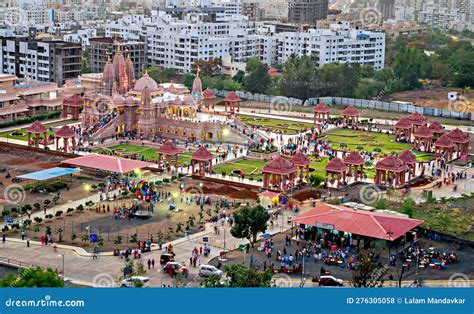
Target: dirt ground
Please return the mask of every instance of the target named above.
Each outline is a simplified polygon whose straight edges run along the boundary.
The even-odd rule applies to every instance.
[[[147,219],[114,219],[113,208],[125,206],[129,207],[137,202],[133,197],[120,198],[115,201],[100,202],[100,206],[105,205],[105,211],[96,211],[97,205],[81,213],[75,211],[70,215],[65,214],[61,217],[42,222],[39,226],[39,231],[35,232],[33,227],[25,233],[32,239],[38,239],[45,234],[46,226],[51,226],[53,240],[57,241],[59,236],[58,230],[62,229],[63,240],[62,244],[66,244],[82,246],[86,249],[92,249],[89,243],[81,241],[81,234],[95,233],[103,236],[104,242],[102,250],[109,251],[119,248],[129,248],[131,236],[136,233],[139,240],[147,240],[153,235],[154,241],[157,242],[160,232],[165,237],[163,241],[173,240],[184,236],[184,231],[189,217],[195,216],[194,225],[191,229],[191,234],[200,231],[200,227],[212,218],[223,214],[230,215],[235,209],[231,206],[227,209],[215,210],[215,201],[226,199],[231,205],[233,201],[246,203],[252,199],[242,199],[210,193],[216,191],[222,193],[233,188],[206,182],[205,195],[210,197],[213,203],[204,205],[202,212],[199,205],[194,202],[190,204],[186,203],[186,198],[201,193],[199,181],[187,178],[179,182],[162,186],[159,190],[170,193],[171,197],[155,205],[152,216]],[[250,191],[236,189],[232,193],[237,196],[241,194],[247,196]],[[10,231],[10,236],[20,237],[20,231]],[[182,229],[179,233],[176,230],[178,222],[182,224]],[[114,244],[120,234],[122,238],[121,244]],[[180,193],[181,185],[185,186],[185,193]],[[177,210],[170,210],[170,204],[174,204]],[[173,232],[166,237],[167,231],[171,227]],[[77,238],[72,241],[71,234],[76,234]],[[200,224],[199,212],[203,213]]]
[[[461,94],[459,89],[454,88],[430,88],[432,89],[419,90],[402,92],[393,94],[387,97],[385,97],[384,101],[402,101],[411,102],[418,106],[427,107],[432,107],[442,109],[449,109],[449,103],[447,97],[449,92],[457,91]],[[459,96],[465,97],[468,101],[474,99],[474,90]],[[474,103],[471,103],[471,112],[474,111]]]
[[[65,159],[64,157],[18,149],[13,149],[9,147],[5,147],[0,144],[0,198],[8,198],[10,188],[15,185],[25,186],[34,183],[32,180],[23,180],[20,182],[13,182],[12,179],[17,176],[54,167],[61,166],[60,162]],[[60,201],[56,204],[61,204],[68,201],[80,199],[88,195],[84,190],[84,184],[91,184],[99,182],[89,177],[75,176],[74,179],[64,177],[59,181],[69,184],[69,191],[63,188],[60,192]],[[31,204],[36,202],[41,203],[46,199],[51,200],[57,193],[32,193],[29,191],[25,191],[19,194],[18,205]],[[5,178],[9,172],[11,178]]]

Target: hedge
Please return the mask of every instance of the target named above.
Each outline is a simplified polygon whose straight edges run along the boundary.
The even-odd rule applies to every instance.
[[[43,114],[31,116],[23,119],[12,121],[11,121],[0,123],[0,128],[4,128],[26,124],[32,123],[36,121],[37,120],[42,121],[50,119],[57,118],[61,115],[61,111],[57,111],[46,114]]]

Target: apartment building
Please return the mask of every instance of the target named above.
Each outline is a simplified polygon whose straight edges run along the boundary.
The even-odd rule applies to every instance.
[[[288,9],[288,21],[291,23],[301,23],[315,25],[317,20],[321,20],[326,18],[328,14],[328,0],[289,0]]]
[[[63,85],[67,79],[77,78],[81,74],[82,56],[82,49],[81,44],[73,43],[68,43],[63,41],[41,40],[37,40],[26,37],[0,37],[0,72],[2,73],[14,75],[20,78],[27,78],[44,82],[55,82],[59,85]]]

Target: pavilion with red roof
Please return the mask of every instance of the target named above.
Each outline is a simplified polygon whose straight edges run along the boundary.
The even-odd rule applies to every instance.
[[[76,147],[75,133],[73,129],[70,126],[64,125],[59,130],[55,132],[56,146],[56,150],[59,151],[59,144],[61,137],[63,140],[63,150],[66,154],[67,153],[69,149],[69,140],[71,140],[71,145],[72,151],[74,151]]]
[[[62,116],[62,117],[66,118],[70,113],[72,115],[72,119],[76,120],[79,119],[79,112],[81,107],[83,107],[84,103],[84,99],[80,96],[76,94],[72,96],[68,98],[67,98],[63,101]]]
[[[426,126],[428,123],[428,119],[424,116],[417,112],[415,112],[409,115],[410,116],[405,117],[408,121],[412,123],[412,133],[414,133],[417,129],[418,127],[422,126]]]
[[[453,157],[455,151],[456,145],[447,134],[443,134],[434,144],[434,156],[436,160],[444,159],[447,162],[452,161]]]
[[[46,148],[47,144],[47,128],[38,120],[36,120],[32,125],[26,128],[28,135],[28,146],[32,146],[39,147],[39,143],[41,135],[42,133],[43,137],[43,144]],[[33,141],[32,140],[31,135],[33,134],[35,135]]]
[[[195,167],[196,163],[198,164],[199,168],[199,172],[198,172],[200,176],[205,176],[205,168],[207,163],[209,162],[209,173],[212,173],[212,163],[213,155],[207,148],[202,145],[192,154],[191,161],[192,172],[194,175],[195,171]]]
[[[213,102],[216,97],[216,96],[212,89],[207,88],[202,94],[201,97],[204,101],[205,106],[209,111],[210,107],[210,103],[211,101]],[[214,103],[212,103],[212,107],[214,108]]]
[[[329,120],[330,110],[328,106],[323,102],[318,102],[320,103],[316,105],[313,110],[314,116],[314,125],[316,125],[317,121],[321,123],[321,122]]]
[[[358,151],[353,151],[347,155],[344,159],[344,163],[348,166],[348,171],[347,175],[352,177],[352,169],[354,166],[354,180],[357,181],[358,177],[363,178],[363,174],[364,174],[363,170],[364,164],[364,160]]]
[[[411,138],[413,123],[405,117],[402,117],[395,125],[395,135],[396,141],[402,141],[411,142]]]
[[[138,169],[149,167],[156,167],[156,164],[148,162],[137,160],[124,158],[102,154],[90,154],[88,155],[82,156],[62,161],[62,163],[79,167],[83,168],[87,168],[111,173],[122,174],[127,174],[132,172]]]
[[[291,162],[295,165],[296,165],[299,171],[299,177],[302,182],[304,177],[308,178],[309,176],[309,169],[310,161],[308,157],[302,152],[301,151],[297,151],[295,155],[292,157]]]
[[[340,158],[336,157],[333,157],[327,164],[325,169],[326,173],[326,185],[328,182],[329,176],[331,176],[331,181],[337,180],[337,188],[341,187],[340,186],[341,180],[342,178],[342,182],[346,183],[346,172],[348,167],[347,166]]]
[[[406,150],[401,153],[400,152],[399,159],[402,160],[408,167],[409,180],[413,175],[413,178],[416,174],[416,168],[417,160],[415,155],[409,150]]]
[[[294,187],[294,181],[297,175],[297,166],[290,161],[286,159],[281,156],[278,156],[265,165],[262,170],[263,178],[263,189],[273,189],[279,191],[285,192],[288,187]]]
[[[353,126],[357,126],[358,124],[359,116],[360,114],[358,110],[353,106],[348,106],[343,110],[342,115],[344,123],[348,126],[350,125]]]
[[[237,109],[236,111],[239,112],[240,110],[240,104],[241,100],[239,96],[237,95],[235,91],[231,91],[226,97],[224,101],[225,103],[225,112],[227,112],[227,106],[229,106],[229,110],[232,114],[233,113],[235,112],[235,105],[237,105]]]
[[[291,219],[290,222],[329,230],[349,233],[354,237],[358,236],[363,237],[379,239],[390,241],[395,241],[423,223],[424,221],[391,214],[374,212],[362,210],[357,210],[343,206],[321,203],[315,208],[299,215]]]
[[[376,172],[374,183],[377,185],[387,185],[391,187],[397,187],[405,183],[405,178],[408,167],[401,159],[394,155],[390,155],[377,162],[375,166]]]
[[[456,149],[457,153],[461,155],[465,155],[468,153],[468,149],[470,138],[469,134],[461,131],[458,127],[447,134],[450,139],[456,144]]]
[[[419,150],[421,151],[423,146],[423,151],[428,152],[432,151],[431,150],[432,142],[433,135],[429,128],[425,125],[421,125],[414,131],[413,136],[414,138],[413,143],[413,147],[415,150]]]
[[[178,169],[179,155],[180,152],[181,154],[181,150],[174,145],[171,140],[167,140],[157,151],[158,157],[158,165],[161,169],[162,167],[162,161],[164,160],[166,168],[169,172],[171,169],[171,164],[173,163],[176,170]]]
[[[438,122],[436,121],[434,121],[430,123],[429,127],[428,127],[432,134],[433,134],[433,138],[434,140],[438,138],[443,135],[445,130],[443,126]]]

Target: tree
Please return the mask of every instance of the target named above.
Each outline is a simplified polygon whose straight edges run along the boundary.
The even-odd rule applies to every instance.
[[[316,174],[311,174],[309,178],[310,184],[312,187],[316,188],[320,186],[321,182],[325,181],[323,180],[325,179],[321,176]]]
[[[382,287],[384,282],[383,277],[387,272],[388,268],[377,265],[377,261],[375,252],[376,251],[372,250],[368,252],[361,251],[359,254],[359,263],[357,269],[353,273],[352,285],[355,287]]]
[[[63,240],[63,234],[64,230],[62,228],[58,228],[56,232],[58,235],[58,242],[62,242]]]
[[[237,70],[239,71],[234,75],[232,79],[236,82],[240,84],[242,84],[244,81],[245,76],[245,72],[241,70]]]
[[[166,68],[154,66],[153,66],[147,69],[147,71],[149,76],[159,83],[165,83],[170,81],[174,78],[176,77],[176,70],[171,68]]]
[[[399,53],[394,57],[393,61],[392,68],[396,77],[400,78],[402,82],[407,89],[411,89],[419,87],[420,85],[419,79],[429,77],[429,73],[431,70],[431,66],[429,58],[420,50],[414,47],[410,48],[404,48],[400,49]]]
[[[243,84],[246,91],[253,93],[257,93],[261,94],[265,92],[271,83],[271,78],[268,72],[268,66],[259,60],[255,58],[247,61],[246,66],[246,72],[248,73],[244,78]]]
[[[239,238],[244,238],[248,239],[252,246],[252,248],[257,240],[257,234],[260,232],[265,232],[267,228],[267,222],[269,218],[268,213],[264,207],[260,205],[254,207],[248,206],[243,207],[241,210],[234,212],[234,223],[232,227],[231,232],[232,236]]]
[[[64,283],[57,273],[51,269],[44,270],[40,268],[29,268],[20,270],[18,276],[10,275],[3,279],[0,279],[0,287],[39,287],[43,288],[64,287]]]
[[[250,268],[243,264],[232,264],[230,265],[226,265],[224,269],[226,274],[226,279],[222,280],[217,276],[211,276],[202,280],[200,284],[204,287],[218,287],[241,288],[267,288],[271,287],[272,273],[268,269],[262,272],[260,271],[258,267],[252,267]]]

